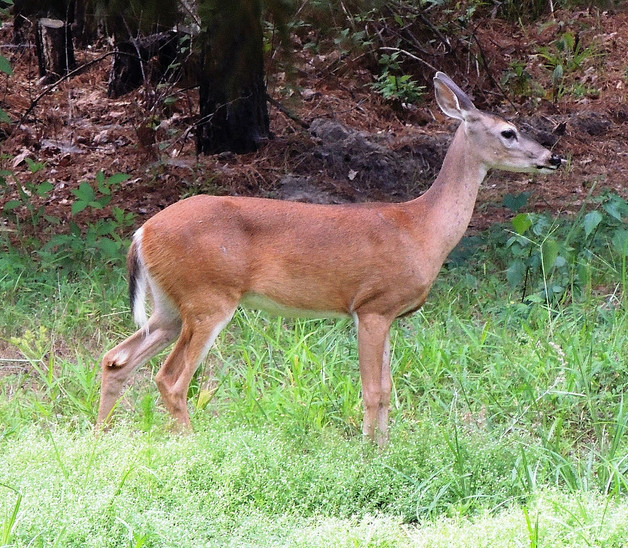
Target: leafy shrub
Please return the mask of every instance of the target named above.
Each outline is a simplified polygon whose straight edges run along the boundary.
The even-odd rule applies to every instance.
[[[133,225],[134,215],[126,212],[115,206],[112,210],[112,218],[106,219],[99,219],[94,223],[89,223],[85,228],[81,228],[77,222],[70,222],[70,234],[58,234],[52,237],[44,247],[44,251],[54,253],[56,262],[66,267],[71,266],[75,261],[91,258],[95,260],[116,261],[122,257],[126,243],[121,234],[122,230]],[[89,208],[99,210],[107,206],[113,197],[114,192],[120,184],[129,178],[128,174],[118,173],[107,178],[101,170],[96,176],[96,186],[84,181],[72,192],[76,199],[72,206],[72,215],[74,216]]]
[[[533,79],[532,75],[528,72],[526,63],[519,60],[515,60],[510,63],[508,68],[501,77],[501,84],[511,90],[511,92],[520,97],[543,97],[545,93],[541,85]]]
[[[565,82],[565,78],[568,74],[573,73],[582,69],[583,64],[587,59],[596,55],[594,48],[590,46],[585,47],[577,35],[570,32],[566,32],[548,46],[543,46],[539,48],[539,53],[546,65],[552,72],[552,97],[555,102],[567,93],[573,93],[577,95],[587,94],[589,90],[583,89],[581,85],[567,86]]]
[[[371,87],[386,99],[403,103],[413,103],[420,99],[424,94],[425,88],[412,79],[410,75],[404,74],[398,75],[401,69],[398,59],[399,52],[396,52],[391,55],[385,54],[381,56],[379,63],[384,67],[382,72],[375,83]]]
[[[57,217],[47,214],[45,204],[55,187],[48,180],[40,183],[28,182],[22,183],[11,171],[2,171],[0,175],[0,192],[9,193],[14,187],[17,191],[17,197],[7,200],[2,210],[5,216],[14,222],[17,227],[15,233],[20,249],[35,253],[44,268],[62,268],[70,271],[80,261],[114,262],[121,261],[126,244],[123,234],[134,223],[134,215],[114,206],[110,216],[101,218],[92,223],[82,223],[72,220],[69,224],[69,233],[60,233],[54,229],[62,222]],[[72,190],[75,199],[72,205],[71,213],[73,218],[87,210],[101,210],[108,206],[120,184],[129,178],[128,174],[119,173],[106,177],[102,171],[97,174],[94,184],[83,180],[77,188]],[[25,158],[31,174],[45,169],[45,165]],[[21,225],[25,222],[34,230],[23,231]],[[12,185],[8,180],[13,178]],[[29,234],[37,234],[36,238]]]
[[[510,286],[521,289],[522,300],[533,301],[555,301],[588,293],[596,285],[610,282],[621,283],[625,288],[626,276],[626,256],[628,252],[628,205],[624,199],[613,193],[593,200],[597,203],[597,207],[587,212],[584,205],[574,220],[554,218],[545,213],[519,213],[512,220],[512,230],[497,238],[501,247],[500,254],[507,266],[506,275]],[[596,270],[601,271],[602,264],[607,275],[611,273],[613,280],[596,279]],[[524,195],[517,197],[507,197],[505,202],[515,209],[520,205],[516,201]]]

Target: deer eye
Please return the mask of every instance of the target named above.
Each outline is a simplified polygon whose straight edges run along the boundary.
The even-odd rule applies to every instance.
[[[508,140],[511,140],[516,138],[516,133],[514,130],[510,129],[509,130],[505,130],[501,132],[502,137],[503,137]]]

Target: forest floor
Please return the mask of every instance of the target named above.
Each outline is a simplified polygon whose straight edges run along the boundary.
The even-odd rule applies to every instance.
[[[429,87],[420,103],[408,108],[387,101],[370,87],[375,76],[352,57],[344,58],[332,46],[324,53],[295,52],[291,60],[293,77],[285,77],[285,72],[268,70],[268,92],[310,128],[306,129],[269,104],[272,136],[255,154],[197,157],[192,129],[198,100],[194,89],[164,91],[150,84],[115,100],[106,96],[111,58],[105,45],[76,51],[78,65],[94,62],[75,76],[49,88],[38,84],[38,67],[34,47],[10,48],[11,24],[6,22],[0,32],[3,55],[9,58],[15,74],[1,78],[0,105],[16,123],[2,127],[2,168],[16,175],[0,193],[0,209],[17,195],[16,179],[23,186],[30,182],[50,181],[53,188],[42,197],[47,215],[60,219],[59,230],[68,225],[75,196],[71,192],[83,181],[92,182],[99,170],[108,175],[122,171],[131,177],[118,188],[108,208],[81,212],[75,220],[88,222],[93,215],[109,215],[113,205],[136,214],[136,224],[178,199],[198,192],[265,196],[321,202],[370,201],[399,201],[415,197],[427,188],[437,171],[456,124],[441,115]],[[488,18],[475,31],[489,66],[450,74],[472,96],[479,108],[498,112],[528,128],[539,140],[555,143],[554,150],[569,161],[562,173],[545,178],[501,173],[492,174],[482,188],[471,227],[479,230],[513,215],[502,203],[503,195],[531,191],[527,208],[569,213],[578,210],[594,184],[596,194],[607,189],[625,195],[628,176],[628,13],[572,10],[526,25]],[[577,63],[564,77],[562,89],[552,92],[552,71],[541,51]],[[514,80],[535,93],[515,92],[513,83],[497,85],[513,66],[525,67],[527,77]],[[578,38],[573,51],[561,52],[555,45],[567,32]],[[12,211],[19,216],[28,214],[25,207]],[[164,93],[175,99],[164,107]],[[326,127],[329,131],[316,134],[315,127]],[[33,168],[33,162],[46,165],[39,171]]]

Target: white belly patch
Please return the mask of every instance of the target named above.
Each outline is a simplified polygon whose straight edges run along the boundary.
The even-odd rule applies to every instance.
[[[246,308],[262,310],[273,315],[294,318],[345,318],[350,316],[341,312],[317,310],[304,309],[296,307],[292,307],[275,301],[263,295],[255,293],[245,293],[240,301],[240,306]]]

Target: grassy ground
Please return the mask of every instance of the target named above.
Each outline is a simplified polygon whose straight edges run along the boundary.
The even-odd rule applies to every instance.
[[[452,481],[451,463],[446,446],[433,426],[415,430],[412,437],[396,442],[384,453],[373,453],[356,439],[346,439],[329,432],[298,439],[272,427],[265,429],[238,428],[219,420],[204,424],[200,432],[186,438],[138,432],[127,425],[98,440],[75,431],[29,428],[2,444],[2,454],[8,464],[0,474],[5,524],[11,525],[11,515],[21,497],[14,526],[3,542],[11,546],[293,546],[297,547],[360,546],[477,546],[498,547],[527,546],[623,546],[628,532],[628,505],[625,499],[600,495],[595,489],[576,491],[544,487],[525,497],[503,499],[499,505],[490,485],[504,479],[477,480],[476,493],[484,499],[472,513],[461,499],[426,516],[425,511],[446,487],[429,489],[439,471]],[[494,465],[480,444],[464,441],[469,460],[484,460],[484,473],[496,476],[503,463]],[[508,477],[514,469],[502,471]]]
[[[0,546],[180,546],[348,546],[626,547],[628,524],[626,428],[628,409],[623,396],[628,381],[624,261],[593,252],[587,289],[552,303],[535,295],[521,303],[521,291],[507,288],[503,256],[488,234],[472,259],[443,271],[423,312],[397,323],[392,334],[394,387],[390,446],[381,452],[360,440],[361,407],[355,335],[349,322],[293,321],[242,311],[222,335],[193,382],[189,398],[195,435],[171,435],[152,379],[160,360],[139,372],[116,411],[116,425],[110,433],[95,439],[92,428],[98,397],[98,361],[103,352],[131,331],[121,267],[94,265],[63,274],[34,268],[30,259],[11,249],[0,258],[3,308],[0,325]]]

